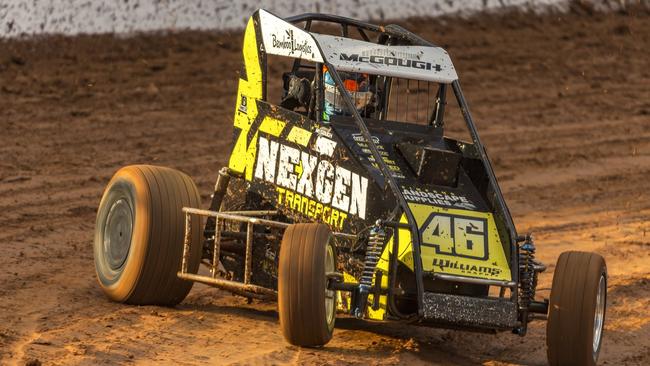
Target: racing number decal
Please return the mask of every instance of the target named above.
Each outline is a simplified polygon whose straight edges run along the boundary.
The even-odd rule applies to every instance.
[[[432,213],[426,220],[421,230],[422,245],[433,247],[439,255],[440,254],[484,260],[488,259],[487,219],[436,213]]]

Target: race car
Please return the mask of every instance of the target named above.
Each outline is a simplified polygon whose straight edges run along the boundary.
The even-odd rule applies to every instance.
[[[547,319],[547,351],[550,365],[595,365],[601,347],[606,304],[607,272],[604,259],[599,254],[573,251],[560,254],[555,268],[550,299],[536,298],[537,277],[547,268],[535,258],[533,236],[518,234],[466,101],[451,58],[445,50],[397,25],[380,26],[338,16],[308,13],[284,19],[260,9],[249,18],[243,37],[243,62],[234,110],[233,139],[227,167],[220,169],[208,209],[200,209],[200,194],[189,176],[171,168],[135,164],[120,169],[109,182],[98,209],[94,246],[95,265],[99,284],[108,297],[116,302],[172,306],[184,300],[195,281],[208,284],[250,299],[277,300],[281,331],[289,344],[306,347],[325,346],[332,337],[337,313],[371,321],[388,321],[489,332],[510,331],[524,337],[529,321]],[[457,138],[445,123],[453,119],[446,109],[448,93],[455,97],[466,139]],[[199,265],[207,267],[207,274],[199,274]]]

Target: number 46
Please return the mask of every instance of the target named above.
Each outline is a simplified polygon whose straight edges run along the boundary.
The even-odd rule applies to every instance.
[[[422,227],[421,231],[422,245],[434,247],[437,253],[441,254],[478,259],[488,259],[487,235],[486,231],[487,219],[458,216],[454,216],[436,213],[432,213],[427,219]]]

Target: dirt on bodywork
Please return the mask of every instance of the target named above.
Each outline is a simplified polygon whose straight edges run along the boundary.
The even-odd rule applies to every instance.
[[[222,364],[314,363],[323,364],[546,364],[544,322],[533,322],[525,339],[508,333],[490,335],[388,323],[365,323],[346,318],[338,319],[333,341],[322,349],[301,349],[287,345],[280,334],[275,303],[252,302],[199,284],[177,308],[125,306],[107,301],[96,282],[92,254],[95,213],[105,184],[119,167],[140,162],[178,168],[196,179],[205,208],[219,168],[227,163],[240,61],[240,34],[190,32],[120,38],[109,36],[54,37],[0,42],[0,269],[0,363],[87,364],[115,363]],[[647,53],[650,48],[649,13],[630,14],[581,14],[533,16],[510,14],[461,19],[409,20],[402,25],[449,49],[519,232],[534,232],[538,258],[550,266],[540,280],[540,296],[548,296],[556,257],[564,250],[593,250],[606,257],[610,279],[602,364],[650,364],[650,76]]]

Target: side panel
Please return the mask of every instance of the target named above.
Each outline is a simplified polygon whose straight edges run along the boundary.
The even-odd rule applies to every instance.
[[[262,121],[258,117],[257,101],[264,97],[264,79],[265,57],[263,53],[259,52],[260,47],[258,31],[256,25],[257,12],[249,20],[245,32],[242,52],[244,64],[239,81],[234,119],[234,143],[229,162],[229,168],[237,173],[252,172],[252,164],[255,160],[247,158],[255,156],[256,145],[249,142],[256,140],[257,132],[254,126]]]
[[[410,203],[410,207],[420,228],[422,264],[424,272],[434,272],[469,277],[498,280],[511,281],[511,275],[509,266],[492,213],[442,207],[422,204]],[[413,271],[413,265],[412,244],[409,231],[401,228],[399,234],[399,250],[398,259]],[[392,237],[383,252],[378,268],[387,272],[389,255],[392,251]]]
[[[240,171],[249,183],[249,189],[260,194],[263,200],[278,208],[288,217],[297,222],[309,220],[323,222],[334,230],[354,233],[365,225],[366,220],[379,214],[368,212],[377,205],[370,205],[371,198],[380,201],[381,194],[367,176],[367,172],[350,158],[346,148],[332,131],[324,127],[318,128],[317,124],[298,114],[281,109],[261,101],[257,101],[257,121],[251,125],[248,135],[253,136],[246,149],[246,153],[236,157],[231,155],[231,160],[242,166],[244,171]]]
[[[421,251],[424,272],[435,272],[470,277],[510,281],[511,277],[509,267],[492,213],[439,207],[420,204],[410,204],[420,230],[422,240]]]

